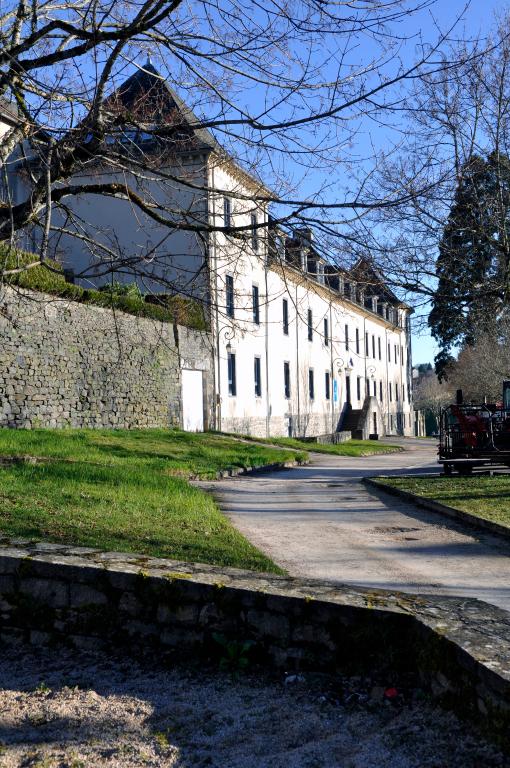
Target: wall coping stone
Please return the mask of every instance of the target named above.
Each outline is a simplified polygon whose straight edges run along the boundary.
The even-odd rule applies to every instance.
[[[0,537],[0,637],[6,638],[18,627],[32,633],[49,630],[52,640],[79,643],[96,641],[136,648],[149,643],[183,649],[189,642],[194,654],[200,643],[212,645],[213,633],[221,632],[235,639],[254,638],[260,644],[263,661],[277,666],[337,670],[354,661],[365,661],[377,667],[390,658],[392,668],[413,671],[441,702],[474,719],[502,744],[510,747],[510,613],[472,598],[428,596],[343,585],[335,582],[275,575],[145,556],[4,537]],[[27,601],[36,608],[23,615],[19,606]]]

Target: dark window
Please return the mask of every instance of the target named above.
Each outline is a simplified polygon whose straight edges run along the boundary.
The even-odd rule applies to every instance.
[[[368,332],[365,332],[365,356],[368,357],[369,355],[369,336]]]
[[[366,396],[370,396],[370,385],[368,377],[365,380],[365,394]]]
[[[388,383],[389,393],[389,401],[392,402],[392,386],[391,382]]]
[[[224,197],[223,201],[224,223],[224,227],[232,227],[232,216],[231,201],[229,197]]]
[[[290,378],[290,366],[289,362],[284,362],[284,389],[285,399],[289,399],[291,395]]]
[[[402,401],[405,402],[405,385],[402,384]]]
[[[330,398],[330,372],[326,370],[325,375],[325,396],[328,401]]]
[[[376,397],[377,397],[377,383],[374,379],[373,384],[373,396]]]
[[[356,349],[356,353],[359,354],[360,352],[360,345],[359,334],[359,330],[357,327],[355,333]]]
[[[325,346],[329,346],[329,327],[328,318],[324,318],[324,342]]]
[[[388,362],[391,362],[391,346],[389,342],[388,345]]]
[[[257,223],[257,215],[252,213],[251,218],[251,225],[252,229],[251,233],[252,247],[255,252],[258,252],[259,248],[259,241]]]
[[[381,337],[378,337],[378,357],[380,361],[381,359]]]
[[[228,371],[228,389],[229,395],[236,396],[236,357],[234,353],[229,352],[227,353]]]
[[[372,356],[375,360],[376,355],[375,338],[374,334],[373,336],[372,334]]]
[[[383,400],[383,383],[381,380],[379,383],[379,398],[382,403]]]
[[[308,331],[308,340],[311,341],[313,340],[313,321],[312,310],[308,309],[307,319]]]
[[[289,333],[289,328],[288,305],[288,301],[287,299],[283,299],[282,305],[283,315],[283,333],[286,335],[290,334]]]
[[[226,275],[226,312],[229,317],[234,318],[234,280],[232,275]]]
[[[357,399],[360,400],[361,400],[361,377],[357,377]]]
[[[314,394],[315,396],[314,387],[314,373],[313,369],[309,369],[309,377],[308,375],[309,383],[309,396],[311,400],[314,400]]]
[[[259,300],[259,290],[258,286],[254,285],[252,287],[253,318],[253,322],[259,326],[260,321]]]
[[[346,375],[346,402],[350,404],[351,402],[351,396],[350,381],[350,377]]]
[[[398,357],[398,353],[397,355],[398,349],[398,348],[396,344],[394,346],[394,361],[396,364]]]
[[[395,383],[395,399],[397,403],[399,399],[399,394],[398,387],[397,383]]]
[[[261,362],[260,357],[254,357],[254,389],[256,397],[261,397],[262,392],[261,375]]]
[[[401,365],[404,366],[404,350],[402,346],[401,349]]]
[[[345,324],[345,350],[348,351],[349,351],[349,329],[348,324]]]

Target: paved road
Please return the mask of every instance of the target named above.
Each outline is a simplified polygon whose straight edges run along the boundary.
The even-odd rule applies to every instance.
[[[348,584],[432,594],[470,595],[510,610],[510,545],[490,534],[475,534],[472,530],[435,513],[422,510],[411,504],[368,488],[359,481],[363,476],[437,471],[435,442],[409,439],[401,443],[407,447],[404,453],[358,459],[314,454],[310,465],[306,467],[227,480],[208,486],[232,521],[251,541],[294,575],[329,579]]]

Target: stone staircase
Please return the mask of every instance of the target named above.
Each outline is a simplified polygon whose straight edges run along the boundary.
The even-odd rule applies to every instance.
[[[361,409],[353,409],[352,405],[348,404],[345,409],[343,415],[340,427],[341,431],[351,431],[353,439],[362,439],[362,430],[358,428],[360,418],[362,411]]]

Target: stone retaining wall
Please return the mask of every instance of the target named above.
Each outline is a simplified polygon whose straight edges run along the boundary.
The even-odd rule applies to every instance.
[[[206,333],[88,305],[81,304],[33,292],[4,287],[0,296],[0,426],[28,428],[35,427],[108,427],[131,428],[181,426],[181,367],[203,371],[205,427],[212,425],[213,388],[210,339]]]
[[[475,719],[503,744],[510,747],[510,613],[472,599],[428,597],[344,587],[334,583],[257,574],[234,570],[47,544],[34,545],[2,539],[0,553],[0,638],[5,641],[29,640],[34,643],[62,642],[89,649],[112,646],[132,652],[184,657],[213,656],[230,647],[234,656],[242,652],[240,643],[250,639],[252,661],[289,669],[396,672],[420,679],[440,700]]]

